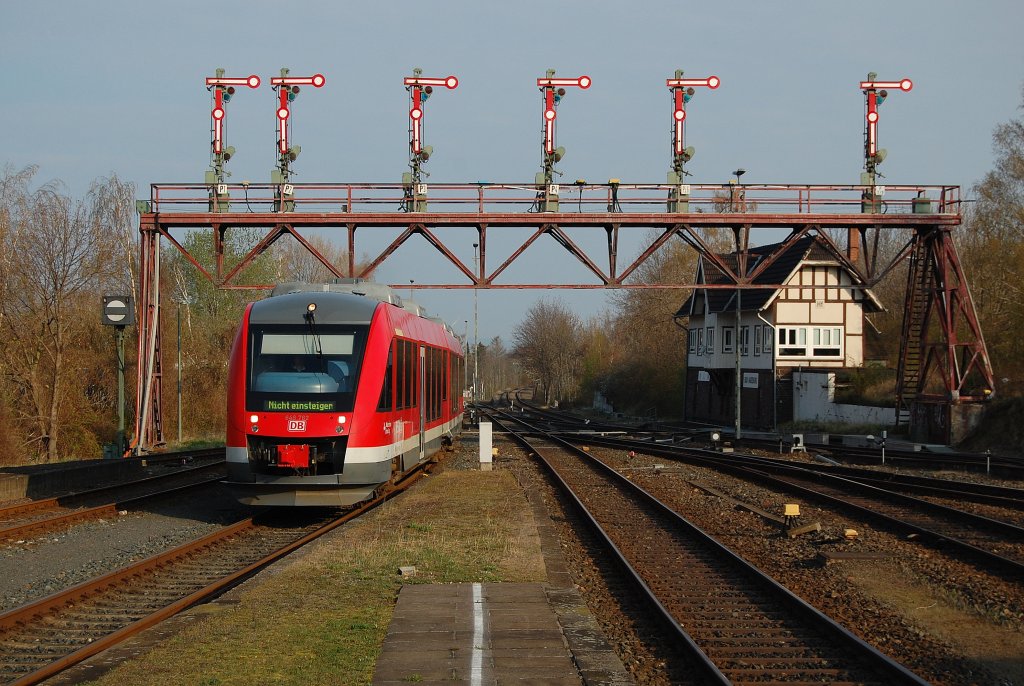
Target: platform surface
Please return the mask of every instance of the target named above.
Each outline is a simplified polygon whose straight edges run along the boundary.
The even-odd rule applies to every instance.
[[[463,583],[457,584],[403,586],[375,671],[373,685],[462,683],[485,686],[498,686],[508,684],[569,685],[578,686],[582,682],[542,584],[496,583],[492,584]]]

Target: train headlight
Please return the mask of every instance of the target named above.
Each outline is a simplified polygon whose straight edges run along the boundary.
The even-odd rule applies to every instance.
[[[251,423],[254,424],[258,423],[259,419],[259,415],[254,414],[249,417]]]
[[[344,425],[346,422],[346,418],[343,416],[337,416],[337,425],[335,429],[336,433],[340,434],[344,432]]]
[[[338,416],[337,420],[339,425],[340,424],[345,424],[346,422],[346,417],[344,416]]]

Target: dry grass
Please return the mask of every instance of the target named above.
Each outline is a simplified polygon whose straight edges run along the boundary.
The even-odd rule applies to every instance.
[[[544,579],[544,568],[532,516],[515,478],[508,472],[449,471],[430,478],[414,490],[319,544],[300,560],[241,589],[238,605],[227,604],[139,659],[126,662],[96,684],[197,684],[209,686],[235,684],[369,684],[401,584],[397,574],[398,566],[415,565],[418,574],[409,583],[440,583],[482,581],[530,582]]]

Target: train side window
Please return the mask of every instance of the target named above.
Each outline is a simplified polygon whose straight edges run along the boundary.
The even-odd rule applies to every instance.
[[[405,402],[404,407],[411,408],[417,406],[417,388],[418,384],[417,371],[417,363],[418,351],[414,343],[407,341],[403,341],[403,346],[406,352],[405,355],[406,359],[405,370],[406,383],[405,390]]]
[[[388,352],[386,367],[381,393],[378,404],[377,411],[388,411],[392,409],[393,405],[393,360],[395,352],[395,347],[393,343]]]
[[[406,390],[407,380],[406,347],[404,341],[396,339],[396,350],[397,356],[395,368],[396,384],[395,405],[396,409],[400,410],[406,408]]]

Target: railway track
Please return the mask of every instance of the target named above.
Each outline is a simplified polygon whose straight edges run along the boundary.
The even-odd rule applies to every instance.
[[[680,648],[689,654],[694,666],[712,683],[742,683],[922,684],[927,683],[813,608],[607,466],[566,442],[528,426],[532,437],[515,437],[542,462],[607,543],[608,551],[625,567]],[[501,422],[508,426],[514,419],[506,416]]]
[[[1024,458],[1008,456],[954,451],[933,452],[928,449],[913,450],[894,447],[841,445],[807,442],[806,450],[831,456],[847,464],[872,465],[886,464],[914,470],[945,469],[980,472],[1009,479],[1024,480]],[[525,409],[541,421],[561,425],[567,430],[580,429],[629,434],[645,434],[652,437],[669,438],[689,437],[694,440],[706,438],[710,432],[710,427],[676,426],[651,420],[639,424],[584,418],[567,411],[546,409],[527,401],[518,400],[516,406]],[[747,437],[736,443],[737,448],[756,448],[770,451],[781,450],[782,439]]]
[[[285,523],[277,519],[262,523],[251,518],[226,527],[194,541],[0,615],[0,682],[20,685],[35,684],[191,606],[215,596],[300,547],[355,518],[411,486],[423,473],[423,469],[408,476],[388,491],[343,514],[319,510],[319,517],[305,509],[286,515],[314,520]]]
[[[49,498],[0,508],[0,541],[12,541],[69,527],[93,519],[115,516],[117,512],[127,509],[147,501],[177,494],[191,489],[216,483],[223,479],[224,465],[223,460],[216,462],[118,484],[53,498]]]
[[[646,442],[610,438],[576,436],[573,440],[613,448],[642,451],[648,454],[713,468],[752,482],[799,493],[808,499],[827,502],[834,507],[856,511],[859,515],[881,522],[903,534],[913,534],[918,541],[940,549],[948,554],[954,553],[989,572],[1004,576],[1013,582],[1024,578],[1024,528],[1011,522],[978,515],[952,507],[916,498],[872,484],[791,463],[732,453],[723,455],[713,451],[657,445]],[[946,497],[955,498],[960,486],[957,482]],[[939,489],[933,486],[933,494]]]

